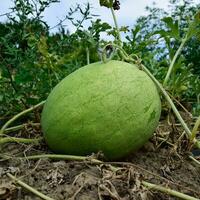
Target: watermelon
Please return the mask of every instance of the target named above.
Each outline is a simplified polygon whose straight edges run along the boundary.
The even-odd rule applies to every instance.
[[[153,82],[146,73],[140,70],[135,65],[120,61],[112,60],[105,63],[99,62],[87,65],[75,71],[62,80],[51,92],[47,99],[42,112],[41,122],[42,128],[46,142],[51,150],[57,153],[75,155],[88,155],[102,151],[107,159],[112,160],[118,159],[128,155],[143,146],[153,134],[158,124],[161,110],[161,104],[159,95],[156,87]]]

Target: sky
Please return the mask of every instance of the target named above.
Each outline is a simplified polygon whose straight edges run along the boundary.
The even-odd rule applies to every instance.
[[[99,18],[113,26],[113,20],[109,9],[100,6],[98,0],[69,0],[71,1],[64,0],[60,0],[60,3],[55,3],[45,10],[44,14],[44,20],[48,22],[46,23],[51,27],[55,26],[60,20],[64,18],[66,14],[70,7],[75,7],[76,3],[84,5],[88,2],[92,4],[93,9],[90,11],[94,14],[100,15]],[[153,5],[153,1],[154,2],[156,3],[156,7],[163,8],[166,10],[168,9],[168,1],[170,0],[120,0],[121,6],[119,11],[116,11],[117,18],[118,20],[119,26],[132,25],[139,16],[146,15],[145,7]],[[2,17],[1,15],[5,13],[11,11],[8,9],[14,5],[12,0],[0,0],[0,16],[0,21],[5,21],[7,17]],[[73,27],[71,23],[66,21],[65,23],[66,25],[68,30],[73,31]],[[195,0],[193,1],[197,2],[200,0]],[[51,31],[55,31],[57,30],[53,30]]]

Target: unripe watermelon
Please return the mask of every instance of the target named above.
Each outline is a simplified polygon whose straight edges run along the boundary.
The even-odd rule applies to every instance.
[[[125,156],[142,146],[152,135],[155,129],[158,124],[161,110],[160,99],[156,87],[150,78],[142,71],[135,66],[124,62],[112,60],[106,63],[98,62],[82,67],[65,78],[52,90],[44,106],[41,123],[45,139],[50,148],[55,152],[63,154],[86,155],[102,151],[108,159],[117,159]]]

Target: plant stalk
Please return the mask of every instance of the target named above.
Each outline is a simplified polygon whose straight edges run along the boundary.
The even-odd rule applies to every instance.
[[[87,161],[87,160],[92,163],[95,164],[101,164],[105,163],[97,159],[88,157],[86,156],[82,156],[70,155],[54,154],[43,154],[41,155],[36,155],[28,156],[24,157],[24,158],[25,159],[29,159],[33,160],[38,159],[46,159],[44,158],[53,159],[58,159],[72,161],[76,160],[79,161]],[[116,171],[117,169],[117,168],[111,165],[112,166],[110,166],[113,171]],[[23,157],[19,157],[17,158],[23,159],[23,158]],[[8,160],[8,157],[7,158]]]
[[[6,128],[4,132],[5,133],[13,132],[24,128],[25,126],[25,124],[21,124],[21,125],[14,126],[9,128]]]
[[[15,126],[5,129],[5,131],[3,132],[8,133],[12,132],[22,129],[28,125],[29,123],[25,123],[27,124],[23,124]],[[30,123],[30,125],[33,126],[38,126],[41,124],[39,123]]]
[[[90,159],[88,160],[95,164],[96,162],[96,164],[103,163],[102,161],[95,159],[92,158],[91,160],[89,157],[83,156],[67,155],[57,154],[41,154],[43,155],[38,155],[26,156],[25,159],[34,159],[32,160],[38,159],[42,159],[47,158],[52,159],[56,159],[71,160],[84,161],[88,159]]]
[[[154,184],[144,181],[142,181],[142,184],[146,187],[152,190],[154,190],[162,192],[168,194],[172,196],[177,197],[184,200],[200,200],[196,198],[185,194],[171,189],[158,185]]]
[[[188,157],[200,166],[200,161],[199,161],[192,156],[190,156]]]
[[[34,139],[29,138],[25,138],[9,137],[3,137],[5,138],[0,138],[0,145],[13,142],[18,143],[33,144],[39,145],[37,144],[41,143],[39,142],[42,141],[42,137],[38,138],[32,138]]]
[[[165,87],[169,79],[173,69],[175,63],[185,44],[187,40],[187,37],[186,37],[184,38],[183,38],[181,43],[172,60],[170,64],[169,68],[167,72],[167,74],[164,80],[163,84]]]
[[[47,200],[54,200],[54,199],[49,197],[38,191],[32,187],[28,185],[22,181],[18,179],[9,173],[7,173],[7,176],[10,178],[15,182],[21,186],[34,194],[42,199]]]
[[[111,9],[110,7],[111,11],[114,22],[116,28],[118,43],[121,48],[122,46],[122,41],[120,33],[119,28],[116,17],[115,13],[113,8],[111,6]]]
[[[87,61],[87,65],[91,64],[90,63],[90,54],[89,49],[90,48],[86,47],[86,53]]]
[[[4,134],[5,131],[8,126],[20,117],[31,111],[32,111],[41,106],[46,102],[44,101],[43,101],[38,104],[34,106],[19,113],[9,120],[4,124],[0,131],[0,135]]]
[[[198,131],[198,129],[200,125],[200,116],[199,116],[195,123],[195,124],[191,133],[191,140],[192,142],[194,138],[195,140],[196,136],[196,135]]]

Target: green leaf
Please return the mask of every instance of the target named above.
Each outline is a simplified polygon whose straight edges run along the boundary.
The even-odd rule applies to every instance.
[[[169,35],[174,38],[178,40],[180,40],[179,28],[178,21],[176,20],[174,21],[172,17],[165,17],[161,20],[166,24],[168,29],[169,29],[168,35]]]
[[[129,32],[129,29],[128,28],[130,27],[126,26],[121,26],[119,31],[121,32],[125,32],[123,33]]]
[[[139,32],[140,30],[141,32],[141,26],[140,25],[136,25],[134,29],[131,30],[132,36],[133,38],[137,38],[136,37]]]
[[[162,30],[156,31],[151,34],[154,35],[159,34],[160,36],[161,37],[157,39],[163,38],[164,39],[166,44],[169,51],[171,50],[170,45],[171,45],[170,42],[170,37],[167,31]]]
[[[3,100],[3,97],[5,96],[1,95],[0,96],[0,102],[4,101]]]
[[[158,34],[162,37],[164,37],[164,38],[168,36],[168,33],[167,32],[163,30],[158,30],[160,31],[156,31],[151,34],[154,35]]]
[[[194,19],[193,20],[189,25],[187,33],[187,38],[189,39],[194,36],[195,36],[200,39],[200,11],[199,11],[194,15]]]
[[[48,54],[48,49],[47,42],[46,44],[47,38],[43,36],[39,39],[41,40],[38,42],[38,50],[43,56],[47,56]]]

